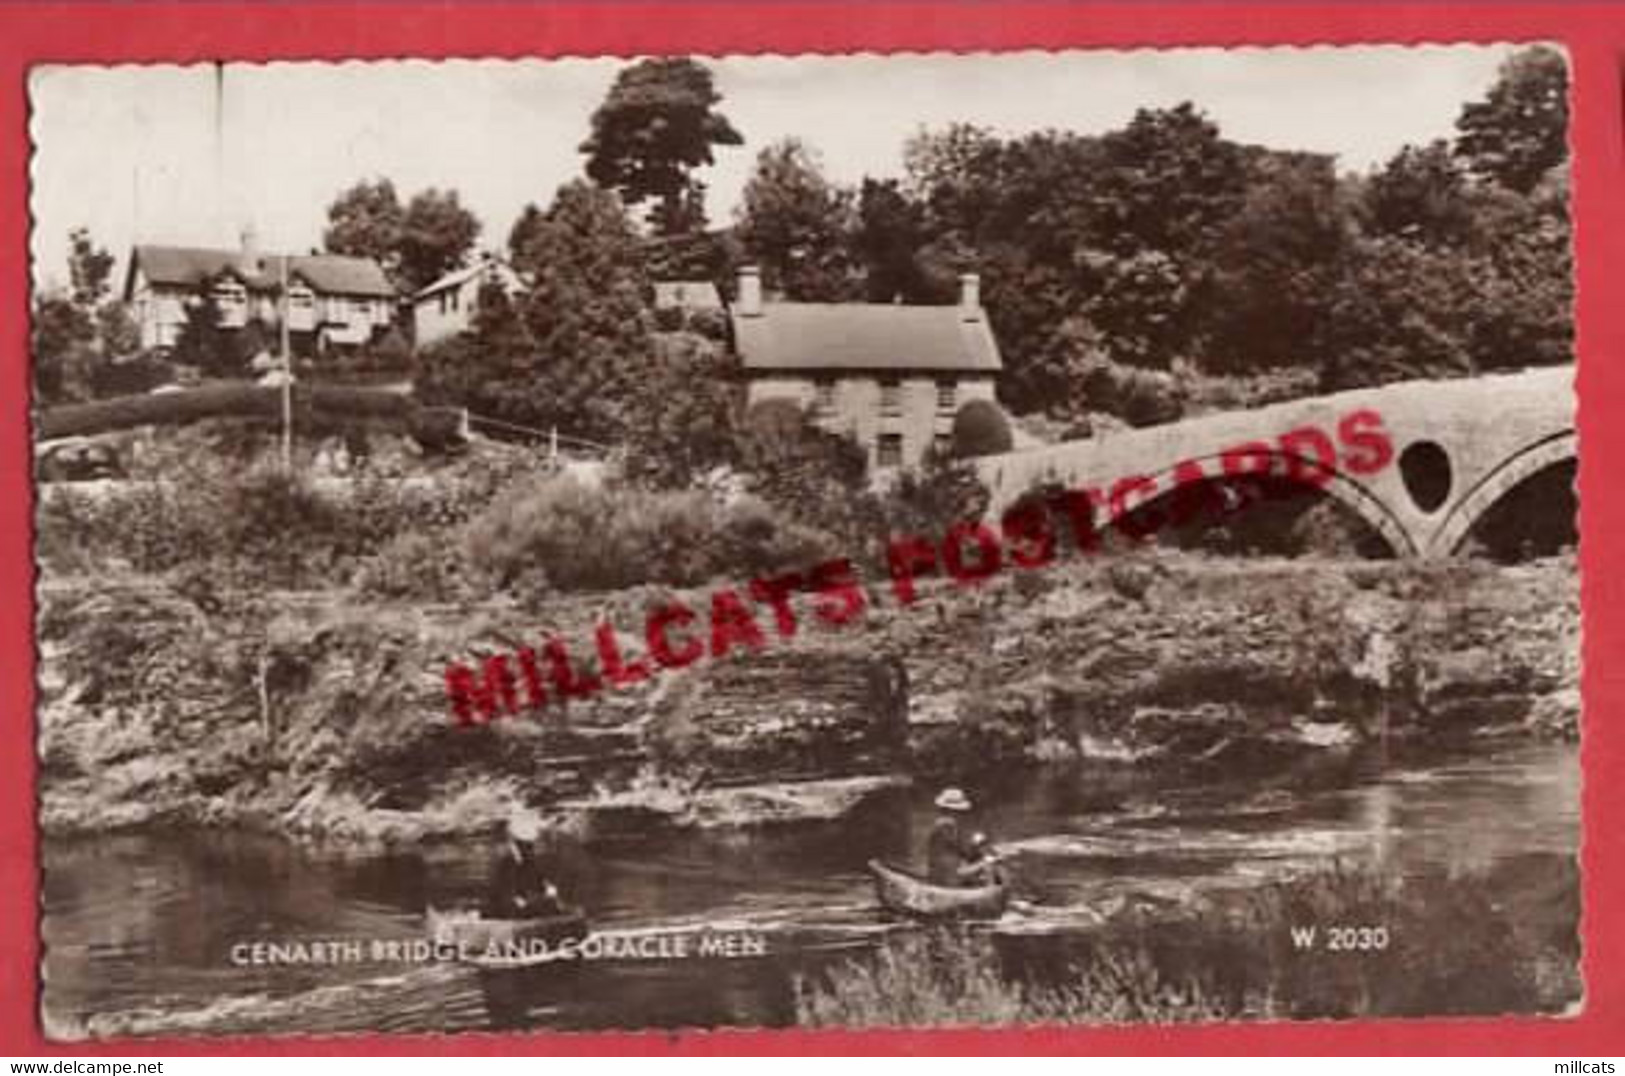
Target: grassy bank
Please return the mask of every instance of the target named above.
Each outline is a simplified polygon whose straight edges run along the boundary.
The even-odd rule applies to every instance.
[[[967,1024],[1181,1022],[1227,1019],[1293,1019],[1558,1013],[1579,1001],[1578,872],[1572,862],[1554,860],[1536,873],[1525,864],[1469,875],[1412,879],[1342,868],[1210,898],[1175,913],[1130,914],[1080,939],[997,937],[950,929],[893,936],[875,954],[796,982],[797,1021],[808,1027],[954,1026]],[[1330,951],[1329,926],[1382,926],[1388,940],[1381,950]],[[1292,929],[1317,926],[1316,945],[1299,949]]]

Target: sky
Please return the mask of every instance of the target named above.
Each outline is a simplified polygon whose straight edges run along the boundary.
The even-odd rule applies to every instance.
[[[82,225],[123,264],[133,242],[235,247],[248,227],[264,252],[318,248],[328,206],[338,193],[362,178],[390,177],[404,199],[424,187],[453,188],[483,224],[479,247],[499,250],[525,203],[547,204],[558,186],[582,174],[581,140],[624,59],[511,60],[121,66],[53,65],[31,71],[33,278],[43,288],[66,281],[67,231]],[[729,222],[758,150],[786,136],[798,136],[817,151],[829,178],[844,183],[901,174],[903,144],[917,131],[968,120],[1006,136],[1049,128],[1094,135],[1123,126],[1137,109],[1194,101],[1231,139],[1275,148],[1332,152],[1344,170],[1367,171],[1404,146],[1449,136],[1463,104],[1481,97],[1514,47],[1474,45],[922,54],[707,59],[723,99],[720,109],[746,138],[743,147],[719,147],[717,164],[702,171],[712,223]]]

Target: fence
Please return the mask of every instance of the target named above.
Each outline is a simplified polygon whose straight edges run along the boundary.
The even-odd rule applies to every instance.
[[[347,386],[297,385],[293,387],[294,425],[314,423],[323,429],[347,423],[396,429],[425,442],[442,442],[458,436],[465,439],[476,431],[501,440],[516,440],[545,445],[550,459],[565,457],[603,459],[613,446],[561,433],[556,427],[540,429],[472,413],[462,408],[420,405],[407,394],[387,390]],[[37,415],[35,437],[42,441],[73,436],[88,436],[146,425],[180,425],[206,418],[233,417],[277,420],[282,414],[282,388],[252,385],[223,385],[178,392],[128,396],[54,408]]]

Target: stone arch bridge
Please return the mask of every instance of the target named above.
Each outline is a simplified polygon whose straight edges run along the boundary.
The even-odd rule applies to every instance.
[[[988,457],[975,461],[999,511],[1030,490],[1051,483],[1088,490],[1108,516],[1120,516],[1156,502],[1185,482],[1263,474],[1316,486],[1370,524],[1397,556],[1432,558],[1457,553],[1475,522],[1518,485],[1545,469],[1575,459],[1577,453],[1572,365],[1454,380],[1404,382],[1304,399]]]

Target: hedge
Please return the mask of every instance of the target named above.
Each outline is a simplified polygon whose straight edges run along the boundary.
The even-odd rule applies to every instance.
[[[275,386],[237,384],[210,386],[191,390],[121,397],[59,407],[38,414],[36,436],[43,440],[74,436],[86,436],[146,425],[178,425],[209,418],[234,417],[277,419],[281,414],[283,389]],[[411,434],[425,426],[439,427],[444,423],[429,421],[416,400],[401,393],[350,386],[296,385],[293,393],[296,416],[316,417],[326,423],[362,422],[371,425],[386,425]]]

